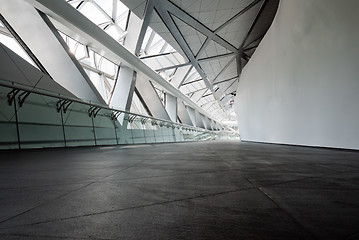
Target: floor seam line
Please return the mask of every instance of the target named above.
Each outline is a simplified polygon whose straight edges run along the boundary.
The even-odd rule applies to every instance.
[[[56,219],[45,221],[21,225],[8,227],[0,227],[0,231],[2,229],[8,229],[26,226],[38,225],[39,224],[54,222],[62,221],[79,218],[83,217],[94,216],[104,214],[129,210],[154,206],[168,204],[178,202],[186,201],[196,199],[204,198],[214,196],[231,193],[250,190],[257,188],[255,187],[251,187],[247,188],[239,189],[234,190],[216,193],[191,197],[178,199],[171,200],[162,202],[143,205],[130,207],[127,208],[117,209],[106,211],[86,214],[64,218]]]
[[[150,176],[146,177],[132,178],[116,179],[108,180],[99,180],[99,182],[114,182],[119,181],[136,180],[145,179],[156,178],[167,177],[171,177],[187,175],[205,174],[206,173],[218,173],[234,171],[241,171],[239,170],[224,170],[222,171],[206,171],[194,172],[179,174],[168,175],[158,176]]]
[[[100,180],[98,181],[103,180],[114,175],[123,171],[125,171],[140,164],[144,162],[146,160],[144,160],[137,162],[137,163],[127,167],[115,172],[116,173],[113,173],[100,179]]]
[[[298,225],[304,230],[308,233],[314,237],[314,239],[319,239],[315,234],[304,226],[300,221],[287,211],[284,209],[265,192],[260,188],[262,187],[256,187],[258,190],[260,192],[267,198],[276,205],[278,209],[279,209],[283,212],[289,217]]]
[[[258,184],[260,185],[255,184],[255,186],[262,187],[269,187],[283,184],[290,183],[294,182],[301,181],[309,179],[320,179],[324,177],[335,175],[337,173],[331,173],[327,174],[324,174],[316,176],[314,176],[303,178],[291,180],[282,182],[269,184],[262,185]],[[248,181],[253,184],[250,180],[246,178],[247,180]],[[349,172],[341,172],[344,173],[351,173]]]
[[[118,173],[119,172],[126,170],[141,163],[146,160],[143,160],[139,162],[126,168],[122,169],[117,172],[110,175],[104,177],[98,180],[92,181],[87,184],[76,189],[70,191],[55,198],[51,200],[45,202],[41,204],[15,215],[2,221],[0,221],[0,225],[10,220],[20,216],[29,212],[33,210],[44,206],[55,201],[64,197],[70,194],[85,188],[93,184],[101,181],[101,180]]]
[[[16,214],[16,215],[6,219],[0,222],[0,225],[10,220],[20,216],[29,212],[35,209],[39,208],[55,201],[70,194],[88,186],[94,183],[95,182],[92,182],[90,183],[70,191],[55,198],[51,200],[47,201],[41,204],[31,208],[27,210],[22,212],[23,213]]]

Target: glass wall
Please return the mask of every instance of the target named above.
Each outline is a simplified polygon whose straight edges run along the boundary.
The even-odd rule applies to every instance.
[[[75,99],[71,99],[48,92],[35,92],[31,89],[27,89],[17,85],[12,86],[0,85],[0,149],[16,149],[52,147],[85,146],[92,146],[126,144],[158,143],[167,142],[198,141],[213,139],[217,138],[218,132],[207,130],[141,115],[121,111],[103,106],[95,105]]]

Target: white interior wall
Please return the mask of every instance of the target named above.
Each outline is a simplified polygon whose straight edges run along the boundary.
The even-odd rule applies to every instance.
[[[276,17],[273,24],[243,72],[239,84],[235,101],[240,133],[243,140],[252,141],[342,148],[359,149],[359,29],[357,25],[359,21],[359,1],[353,0],[340,1],[336,0],[282,0]]]

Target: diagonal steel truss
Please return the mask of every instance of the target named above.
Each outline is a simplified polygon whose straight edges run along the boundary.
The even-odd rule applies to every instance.
[[[158,72],[164,71],[189,65],[192,65],[200,75],[206,86],[219,104],[225,113],[225,109],[223,103],[219,100],[223,99],[213,90],[213,85],[217,83],[216,80],[226,69],[233,61],[237,62],[237,77],[241,74],[242,68],[241,63],[241,59],[243,56],[243,44],[248,37],[248,35],[238,49],[216,34],[222,29],[234,20],[249,10],[256,5],[262,2],[261,10],[264,2],[263,0],[254,0],[246,7],[213,31],[208,28],[196,19],[170,1],[152,0],[148,0],[143,22],[141,33],[136,50],[136,54],[139,54],[140,48],[143,42],[144,36],[148,26],[149,26],[151,17],[154,11],[158,14],[169,31],[175,39],[183,52],[184,52],[189,61],[188,63],[175,65],[168,67],[157,69],[155,70]],[[180,19],[196,30],[204,34],[207,38],[196,55],[195,56],[178,28],[173,18],[174,16]],[[223,57],[227,57],[230,56],[234,56],[230,60],[217,75],[211,83],[206,74],[200,66],[199,62],[209,61]],[[208,57],[209,58],[199,58],[200,54],[206,47],[210,41],[214,41],[224,48],[228,49],[231,53]],[[182,86],[187,75],[186,74],[178,88]],[[234,80],[232,78],[219,82]],[[253,29],[256,19],[250,28]],[[230,86],[237,82],[235,80]],[[206,92],[203,92],[202,98]],[[246,34],[249,35],[251,30]],[[255,19],[258,18],[259,12],[258,14]],[[193,90],[196,92],[199,90]]]

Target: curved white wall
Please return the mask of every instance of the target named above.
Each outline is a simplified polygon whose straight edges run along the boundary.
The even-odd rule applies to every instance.
[[[235,102],[241,136],[243,140],[252,141],[341,148],[359,149],[359,13],[359,0],[282,0],[276,17],[273,24],[252,58],[245,68],[240,79]]]

